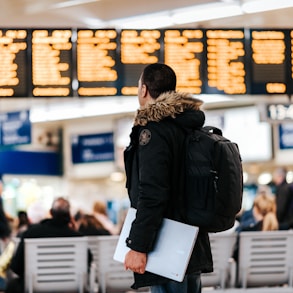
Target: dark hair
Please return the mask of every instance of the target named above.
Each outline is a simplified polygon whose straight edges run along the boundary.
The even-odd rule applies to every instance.
[[[21,227],[23,225],[27,225],[29,224],[29,220],[27,214],[27,212],[25,211],[18,211],[18,227]]]
[[[64,223],[69,223],[70,221],[70,205],[69,201],[62,197],[59,197],[53,201],[52,207],[50,211],[53,218],[53,219],[58,220]]]
[[[175,91],[176,87],[176,75],[172,68],[165,64],[158,63],[154,63],[149,65],[145,67],[141,76],[141,80],[142,84],[146,85],[147,88],[152,98],[155,99],[164,92]]]

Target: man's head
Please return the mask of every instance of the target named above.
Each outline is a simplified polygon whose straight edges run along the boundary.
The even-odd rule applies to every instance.
[[[70,215],[70,205],[69,201],[62,197],[57,197],[53,202],[50,212],[53,218],[64,223],[69,223],[70,221],[71,216]]]
[[[176,87],[176,75],[172,68],[167,65],[159,63],[154,63],[156,64],[151,64],[145,67],[143,71],[139,80],[138,89],[138,94],[140,105],[144,106],[146,102],[146,98],[156,99],[163,93],[171,91],[175,91]]]

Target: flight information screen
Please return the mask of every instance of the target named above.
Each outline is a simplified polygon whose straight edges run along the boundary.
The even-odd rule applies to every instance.
[[[163,42],[164,62],[173,68],[177,76],[177,90],[188,92],[195,94],[200,94],[202,91],[202,80],[203,58],[204,48],[203,39],[204,35],[202,30],[182,29],[183,30],[175,29],[170,30],[165,30]]]
[[[86,29],[86,30],[77,30],[77,55],[76,59],[77,65],[78,95],[81,96],[98,96],[117,95],[118,80],[117,61],[117,33],[114,29],[104,30],[92,30]]]
[[[204,92],[208,94],[247,94],[246,79],[247,75],[245,65],[245,35],[243,29],[224,29],[208,29],[206,32],[206,47],[205,45],[206,52],[205,73],[206,79],[204,80],[205,84]]]
[[[202,28],[142,29],[138,30],[130,29],[118,30],[109,28],[105,29],[60,29],[56,28],[24,29],[0,29],[0,97],[82,97],[121,96],[137,95],[139,77],[146,65],[158,62],[170,65],[177,74],[177,90],[194,94],[259,95],[280,94],[293,95],[293,29],[258,29],[238,28],[224,29]]]
[[[27,30],[23,29],[0,29],[0,97],[21,97],[28,96],[28,61],[28,38],[27,40],[28,35]]]
[[[123,95],[137,95],[137,88],[138,80],[143,69],[147,64],[155,63],[160,61],[160,57],[161,47],[160,40],[161,34],[160,30],[122,30],[120,37],[120,46],[121,76],[121,80],[122,84],[121,93]]]
[[[72,30],[68,29],[37,29],[32,31],[32,96],[57,97],[63,97],[72,96],[72,43],[71,39],[72,35]]]
[[[250,60],[251,64],[251,94],[284,94],[288,92],[288,71],[290,70],[292,76],[292,69],[290,63],[292,64],[292,56],[289,61],[287,52],[290,48],[288,42],[289,34],[289,30],[262,30],[258,29],[256,30],[252,29],[250,32],[250,44],[251,56]]]

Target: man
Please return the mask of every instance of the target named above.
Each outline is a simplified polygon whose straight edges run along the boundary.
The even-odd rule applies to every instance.
[[[164,64],[155,63],[146,67],[140,77],[138,84],[138,97],[140,108],[135,116],[134,125],[130,137],[131,141],[124,153],[125,166],[127,178],[126,184],[132,207],[137,209],[136,218],[133,223],[126,245],[131,249],[125,257],[124,267],[134,272],[135,282],[131,288],[150,286],[152,293],[201,293],[200,272],[211,272],[213,268],[209,239],[207,233],[200,231],[190,260],[184,280],[180,283],[145,271],[147,255],[153,248],[156,237],[164,217],[183,222],[184,215],[181,215],[178,207],[183,196],[184,182],[183,164],[184,160],[184,141],[185,133],[182,128],[188,129],[200,127],[204,124],[205,116],[200,109],[201,101],[194,98],[189,94],[176,92],[176,76],[172,68]]]
[[[19,276],[19,278],[12,279],[8,284],[7,288],[5,292],[8,293],[13,293],[24,292],[24,269],[25,265],[24,260],[24,238],[34,238],[57,237],[73,237],[84,236],[75,230],[73,225],[72,218],[70,212],[70,205],[69,201],[62,197],[58,197],[58,198],[54,200],[50,212],[52,218],[43,220],[38,224],[31,225],[22,235],[21,240],[17,249],[15,255],[12,259],[11,265],[10,267],[13,272]],[[91,263],[92,257],[91,253],[89,251],[89,264]]]
[[[276,196],[277,216],[279,224],[279,230],[285,230],[289,229],[293,227],[293,185],[287,183],[286,179],[287,171],[285,168],[275,168],[273,175],[273,181],[276,187],[275,192]]]

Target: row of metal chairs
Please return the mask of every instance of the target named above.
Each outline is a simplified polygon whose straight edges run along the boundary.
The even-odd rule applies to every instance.
[[[102,293],[129,291],[133,280],[133,273],[125,270],[122,264],[113,260],[113,256],[119,236],[89,236],[91,237],[25,239],[25,280],[26,292],[54,292],[54,290],[80,293],[87,292],[93,293],[98,291]],[[236,234],[215,233],[210,235],[211,246],[214,262],[214,273],[202,274],[203,291],[227,291],[272,292],[293,293],[293,231],[273,231],[271,232],[244,232],[239,234],[239,258],[237,263],[231,257],[237,238]],[[87,264],[87,251],[89,247],[95,260],[89,271]],[[149,288],[143,288],[139,291],[147,292]]]
[[[202,279],[203,291],[208,291],[215,290],[218,292],[222,291],[277,292],[288,292],[293,293],[293,231],[288,231],[250,232],[244,232],[239,234],[239,257],[237,263],[232,257],[237,238],[237,234],[233,233],[216,233],[210,234],[210,239],[214,263],[214,273],[202,274]],[[100,289],[102,293],[114,292],[121,289],[126,291],[133,282],[133,277],[131,272],[124,270],[123,266],[112,259],[118,238],[117,236],[97,237],[89,237],[89,244],[95,256],[97,271],[97,277],[100,283]]]
[[[41,238],[25,239],[25,293],[42,292],[71,292],[75,292],[82,293],[86,292],[93,293],[99,292],[103,293],[108,292],[122,292],[129,291],[130,287],[133,282],[133,276],[132,272],[124,270],[123,265],[113,260],[114,251],[118,240],[118,236],[92,236],[88,237],[73,237]],[[90,249],[93,255],[93,262],[89,269],[88,264],[88,249]],[[18,245],[19,237],[12,240]],[[144,288],[138,291],[144,292],[149,289]]]
[[[218,233],[210,235],[211,246],[214,260],[214,272],[210,274],[202,274],[202,282],[207,291],[212,288],[218,292],[222,291],[229,292],[260,292],[293,293],[293,230],[287,231],[248,232],[239,233],[239,239],[238,258],[237,263],[232,257],[234,246],[237,240],[237,234],[232,234]]]

